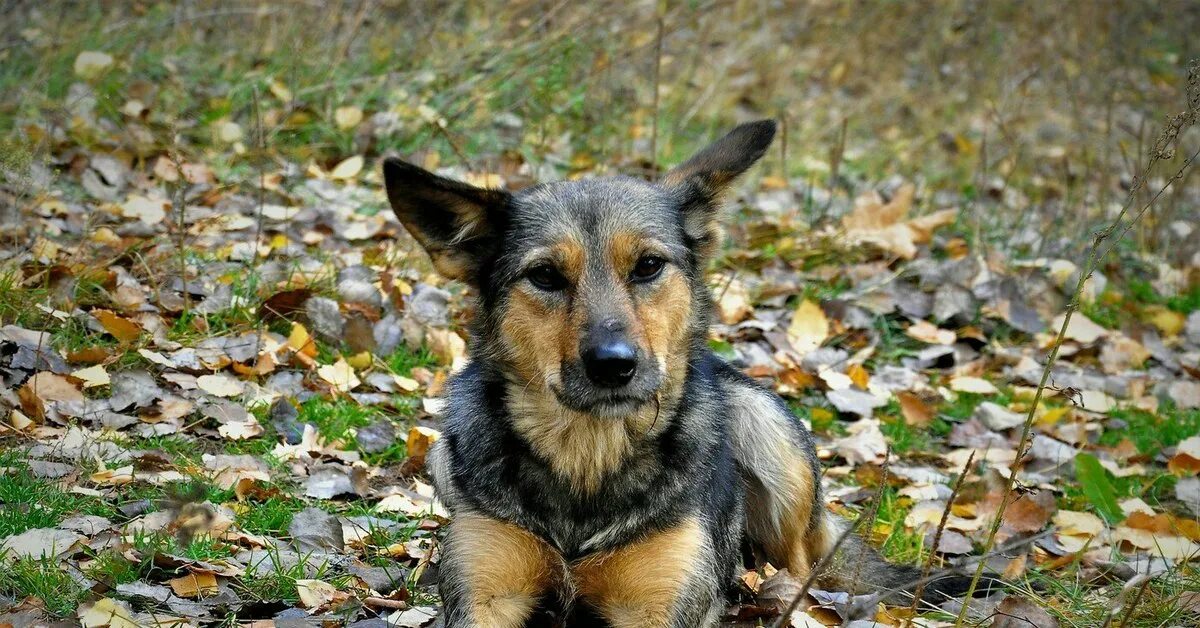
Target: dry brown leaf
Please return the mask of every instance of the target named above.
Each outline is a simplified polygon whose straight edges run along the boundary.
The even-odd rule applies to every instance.
[[[1179,443],[1176,448],[1176,452],[1168,462],[1168,470],[1177,475],[1195,475],[1200,472],[1200,436],[1192,436]]]
[[[419,465],[423,464],[428,451],[441,436],[440,432],[434,429],[422,426],[413,426],[409,431],[407,437],[407,453],[414,464]]]
[[[925,403],[920,397],[913,393],[908,391],[902,391],[895,393],[900,406],[902,414],[907,424],[918,427],[923,427],[928,426],[936,415],[935,410]]]
[[[197,598],[215,595],[218,591],[218,584],[214,574],[207,572],[196,572],[166,581],[178,597]]]
[[[33,418],[40,420],[45,418],[46,404],[51,402],[70,401],[82,401],[86,398],[72,380],[64,376],[47,371],[35,374],[18,390],[18,397],[21,402],[22,409]]]
[[[120,316],[109,310],[93,310],[89,313],[97,320],[106,331],[123,344],[128,344],[137,340],[141,335],[142,327],[136,322]]]

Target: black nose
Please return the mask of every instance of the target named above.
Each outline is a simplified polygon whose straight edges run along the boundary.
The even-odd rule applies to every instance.
[[[637,368],[636,352],[633,346],[626,342],[617,340],[612,340],[598,344],[587,349],[582,356],[587,377],[594,383],[602,387],[615,388],[628,384],[634,376]]]

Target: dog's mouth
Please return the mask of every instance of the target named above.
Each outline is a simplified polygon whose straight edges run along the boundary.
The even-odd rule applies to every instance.
[[[551,390],[561,405],[574,411],[599,416],[616,418],[628,416],[654,400],[653,392],[642,395],[629,392],[587,391],[581,394],[569,392],[558,386],[551,385]]]

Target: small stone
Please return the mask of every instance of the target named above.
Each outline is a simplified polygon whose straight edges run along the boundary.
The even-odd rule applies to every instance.
[[[432,326],[446,326],[449,321],[449,302],[451,294],[446,291],[427,284],[419,283],[414,287],[413,293],[408,297],[406,313],[423,325]]]
[[[371,454],[383,451],[394,444],[396,440],[396,432],[394,424],[389,419],[378,419],[369,425],[358,430],[356,434],[356,440],[362,452]]]
[[[309,507],[295,515],[288,529],[294,544],[300,552],[331,549],[341,551],[344,544],[342,526],[337,517],[317,508]]]
[[[311,297],[305,303],[305,312],[314,332],[329,340],[340,341],[344,331],[345,320],[341,313],[337,302],[331,299],[323,297]]]
[[[399,320],[395,314],[388,314],[375,324],[373,331],[377,354],[383,356],[389,355],[396,351],[405,338]]]

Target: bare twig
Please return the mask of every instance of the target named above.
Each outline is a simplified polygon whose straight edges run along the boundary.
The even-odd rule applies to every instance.
[[[657,29],[655,49],[655,59],[653,76],[652,113],[652,125],[649,154],[649,163],[652,173],[652,177],[656,179],[657,147],[659,120],[660,85],[664,27],[664,19],[660,14],[657,18]]]

